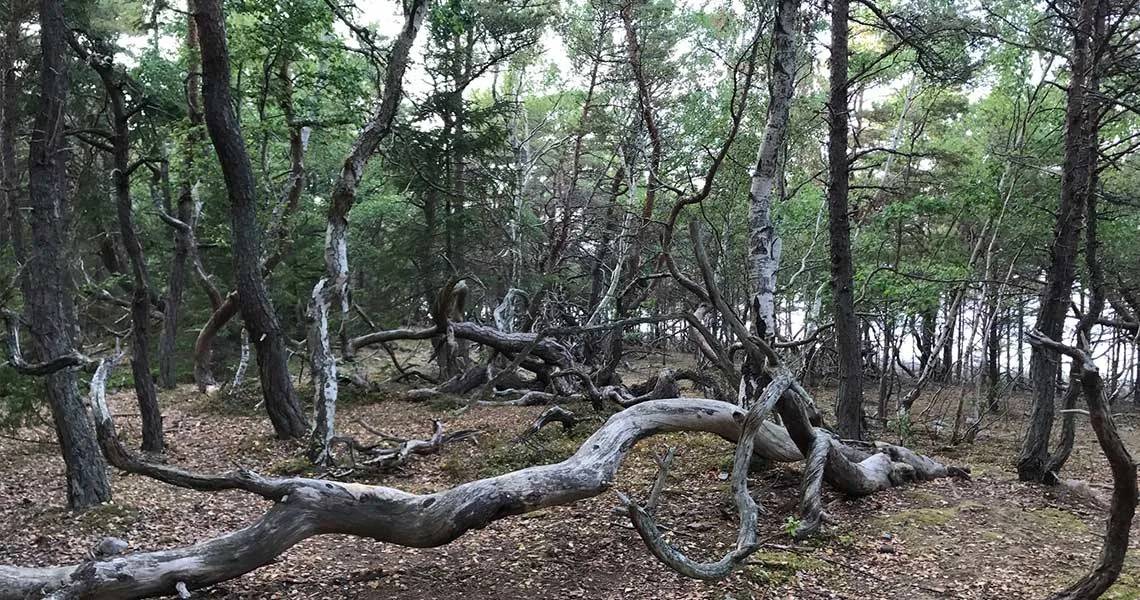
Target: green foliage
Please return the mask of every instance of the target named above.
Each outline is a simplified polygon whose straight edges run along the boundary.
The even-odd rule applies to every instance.
[[[898,440],[899,445],[908,446],[913,445],[915,440],[915,434],[910,417],[910,412],[899,415],[893,419],[888,420],[885,427],[887,431],[891,431],[898,436]]]
[[[802,524],[803,521],[791,515],[786,517],[783,526],[783,530],[790,538],[794,538],[796,532]]]
[[[42,400],[43,390],[42,385],[34,378],[22,375],[10,368],[0,368],[0,430],[13,430],[31,424],[39,424],[42,418],[37,411],[43,408],[44,404]]]

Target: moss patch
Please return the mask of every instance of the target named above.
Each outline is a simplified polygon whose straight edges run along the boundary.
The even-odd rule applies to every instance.
[[[296,456],[278,462],[272,465],[270,471],[276,474],[286,476],[294,476],[302,474],[314,472],[313,464],[306,456]]]
[[[750,557],[748,564],[743,571],[744,576],[750,581],[760,585],[771,586],[784,584],[795,580],[799,573],[821,571],[826,567],[825,563],[808,555],[800,553],[781,551],[758,552]]]
[[[76,520],[82,527],[104,533],[111,533],[122,530],[133,524],[138,520],[139,512],[136,508],[125,504],[109,502],[93,508],[79,515]]]
[[[528,443],[516,444],[510,441],[505,441],[488,451],[480,464],[474,465],[475,474],[480,478],[491,477],[533,466],[561,462],[575,453],[579,449],[580,441],[560,434],[541,438],[537,436]]]
[[[1130,565],[1126,563],[1119,579],[1114,585],[1100,597],[1104,600],[1134,600],[1140,597],[1140,577],[1129,573],[1136,573],[1140,568],[1140,564],[1134,564]]]

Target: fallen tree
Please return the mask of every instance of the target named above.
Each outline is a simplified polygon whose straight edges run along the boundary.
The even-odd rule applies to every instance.
[[[350,534],[415,548],[440,546],[495,520],[598,495],[615,486],[617,470],[629,449],[640,439],[669,431],[710,432],[738,445],[732,481],[742,525],[739,546],[720,564],[706,568],[691,562],[660,539],[647,513],[630,503],[630,516],[655,555],[683,574],[708,578],[724,574],[754,550],[758,509],[746,489],[747,466],[753,456],[789,463],[811,457],[802,493],[802,536],[814,531],[821,519],[820,480],[825,480],[843,494],[864,495],[910,481],[962,474],[904,448],[880,443],[871,454],[847,447],[809,423],[810,408],[788,371],[780,367],[765,372],[770,381],[747,409],[712,399],[682,398],[648,401],[616,413],[580,446],[573,456],[557,464],[536,466],[422,496],[387,487],[299,477],[267,477],[242,469],[219,475],[200,474],[139,458],[118,439],[105,398],[105,382],[116,359],[102,361],[91,383],[91,403],[101,448],[110,463],[127,472],[151,477],[169,484],[202,491],[242,490],[274,502],[265,515],[244,529],[186,547],[92,559],[77,565],[49,567],[0,567],[0,600],[46,596],[57,598],[136,598],[179,593],[225,581],[263,566],[303,539],[322,534]],[[764,419],[773,408],[781,413],[785,427]]]

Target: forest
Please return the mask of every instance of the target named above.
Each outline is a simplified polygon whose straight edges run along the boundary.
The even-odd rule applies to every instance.
[[[1140,429],[1140,6],[1137,0],[402,0],[6,0],[0,10],[0,456],[0,598],[466,598],[1140,599],[1137,462]]]

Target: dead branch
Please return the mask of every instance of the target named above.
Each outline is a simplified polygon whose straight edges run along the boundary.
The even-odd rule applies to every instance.
[[[683,573],[704,578],[722,574],[758,547],[754,534],[758,511],[746,488],[746,470],[753,457],[788,462],[803,460],[802,448],[824,445],[824,436],[811,429],[804,400],[790,389],[794,381],[786,369],[775,373],[750,410],[713,400],[677,398],[644,402],[615,414],[566,460],[556,464],[532,467],[425,495],[412,494],[391,488],[317,479],[264,477],[242,469],[221,475],[200,474],[140,459],[119,441],[105,399],[105,384],[114,360],[103,361],[92,380],[91,401],[101,446],[111,464],[130,473],[145,475],[181,487],[204,491],[240,489],[275,502],[265,515],[247,528],[186,547],[87,560],[79,565],[52,567],[0,567],[0,600],[46,594],[64,597],[147,597],[208,586],[255,570],[308,536],[336,533],[358,535],[409,547],[436,547],[500,518],[592,497],[611,489],[624,455],[638,441],[655,434],[676,431],[705,431],[738,443],[734,467],[733,490],[743,524],[736,548],[719,563],[696,565],[665,544],[644,509],[630,505],[630,516],[655,555]],[[841,452],[842,444],[829,439],[824,478],[842,493],[864,495],[908,481],[949,475],[948,468],[903,448],[886,445],[857,463]],[[392,454],[405,457],[420,448],[438,447],[442,442],[442,427],[437,425],[432,441],[402,444]],[[786,428],[763,418],[774,406],[779,409]]]
[[[19,343],[18,325],[19,317],[11,311],[4,309],[2,313],[6,326],[5,342],[8,358],[7,363],[22,374],[32,376],[41,376],[48,375],[67,368],[89,366],[96,362],[75,350],[42,363],[30,363],[24,359]]]
[[[433,435],[428,440],[401,439],[383,434],[379,434],[383,441],[370,445],[362,444],[353,437],[345,435],[333,436],[330,443],[330,455],[337,444],[347,446],[351,453],[350,468],[354,471],[361,467],[379,471],[389,471],[400,467],[405,464],[410,456],[436,454],[449,444],[471,439],[477,435],[478,430],[468,429],[447,433],[441,421],[432,420]],[[385,446],[384,441],[398,441],[396,446]],[[361,453],[366,456],[361,460],[356,459],[355,453]]]

